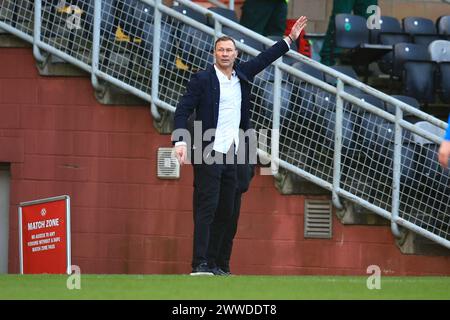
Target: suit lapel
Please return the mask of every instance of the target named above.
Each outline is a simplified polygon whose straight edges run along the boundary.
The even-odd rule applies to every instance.
[[[243,81],[248,83],[249,81],[248,77],[242,72],[238,66],[235,66],[234,70],[235,70],[238,77],[241,81],[241,82]]]
[[[219,109],[220,95],[220,84],[215,70],[214,65],[210,65],[208,69],[210,76],[210,88],[212,93],[211,97],[212,99],[211,104],[212,102],[212,109],[214,122],[214,126],[217,127]]]

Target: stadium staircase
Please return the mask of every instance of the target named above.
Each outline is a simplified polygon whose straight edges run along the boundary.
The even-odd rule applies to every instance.
[[[406,253],[429,253],[438,247],[448,255],[450,247],[450,173],[437,164],[437,151],[446,127],[446,123],[360,81],[299,54],[293,50],[256,77],[253,85],[254,105],[251,116],[259,138],[258,151],[260,160],[274,177],[279,191],[286,194],[310,192],[330,194],[342,223],[390,224],[399,246]],[[212,46],[216,37],[225,34],[234,37],[241,52],[239,59],[244,62],[272,44],[273,40],[259,35],[241,26],[223,12],[210,10],[186,0],[179,0],[180,6],[168,7],[159,0],[121,0],[116,8],[113,0],[91,1],[37,1],[5,0],[0,10],[1,46],[18,46],[30,43],[41,75],[90,76],[98,101],[107,104],[149,105],[155,126],[162,134],[171,134],[173,111],[191,75],[212,62]],[[413,246],[423,240],[422,252]]]

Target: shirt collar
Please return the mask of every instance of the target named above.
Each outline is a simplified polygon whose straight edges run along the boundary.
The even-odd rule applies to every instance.
[[[213,67],[214,65],[215,70],[217,75],[220,75],[226,78],[227,79],[228,79],[226,75],[214,64]],[[232,78],[237,76],[235,69],[233,69],[232,72],[231,76]]]

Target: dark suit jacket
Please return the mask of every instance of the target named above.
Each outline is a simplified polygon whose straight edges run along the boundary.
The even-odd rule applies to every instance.
[[[187,90],[180,100],[175,112],[174,119],[174,129],[186,129],[189,117],[195,109],[196,113],[196,121],[202,121],[202,132],[217,127],[219,109],[220,89],[220,85],[213,65],[209,65],[207,69],[199,72],[193,75],[187,87]],[[240,80],[242,95],[240,128],[244,130],[250,129],[250,113],[251,83],[256,75],[262,71],[277,59],[287,52],[289,48],[285,41],[281,40],[268,49],[261,53],[256,57],[246,62],[235,65],[234,69]],[[183,141],[183,137],[172,136],[172,143]]]

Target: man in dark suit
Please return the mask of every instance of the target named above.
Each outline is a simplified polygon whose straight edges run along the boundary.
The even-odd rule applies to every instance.
[[[289,35],[253,59],[241,64],[235,64],[238,53],[233,39],[225,36],[216,40],[214,49],[215,63],[208,68],[193,75],[187,87],[187,91],[180,100],[175,112],[172,140],[175,145],[175,154],[181,166],[185,163],[187,154],[187,139],[185,134],[189,116],[196,110],[196,120],[201,123],[202,142],[196,146],[203,156],[199,163],[194,160],[194,195],[193,199],[194,221],[194,229],[192,271],[191,275],[212,275],[213,271],[208,264],[208,252],[210,237],[217,239],[218,243],[222,243],[223,233],[229,223],[233,212],[237,185],[237,151],[239,147],[239,129],[247,131],[250,127],[250,102],[251,82],[255,76],[288,51],[291,43],[296,40],[306,25],[307,21],[306,17],[300,17],[292,28]],[[211,227],[214,220],[216,226],[214,231]],[[205,141],[210,134],[212,141]],[[211,236],[211,230],[218,233]]]

